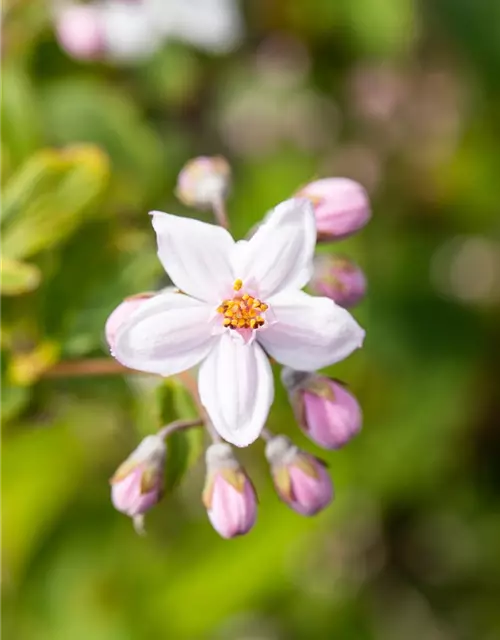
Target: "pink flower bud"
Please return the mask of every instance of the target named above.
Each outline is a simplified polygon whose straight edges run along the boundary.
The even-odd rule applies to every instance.
[[[229,445],[224,443],[218,443],[210,446],[206,451],[207,478],[203,494],[203,501],[208,513],[209,518],[214,529],[224,538],[230,538],[247,533],[254,525],[256,518],[256,495],[252,483],[235,458]]]
[[[341,306],[347,308],[351,307],[359,303],[366,293],[366,279],[363,272],[355,263],[341,256],[321,255],[317,255],[314,261],[314,272],[310,284],[311,290],[316,294],[328,297]]]
[[[362,413],[357,399],[339,383],[326,377],[312,373],[300,372],[285,367],[282,372],[282,380],[289,393],[290,400],[298,423],[305,433],[313,442],[326,449],[339,449],[348,442],[360,431],[362,422]]]
[[[231,170],[227,161],[222,157],[218,156],[212,157],[200,156],[187,162],[179,174],[177,184],[176,195],[184,204],[202,209],[211,209],[215,203],[223,201],[227,195],[230,186]]]
[[[91,60],[99,58],[105,49],[103,28],[102,28],[100,12],[97,8],[91,5],[71,5],[61,8],[56,19],[56,36],[62,48],[72,57],[81,60]]]
[[[166,446],[162,438],[157,435],[151,435],[146,437],[125,461],[121,464],[110,481],[111,485],[111,496],[114,507],[118,510],[133,518],[135,523],[142,527],[142,515],[159,502],[163,488],[164,468],[166,453]]]
[[[143,292],[127,298],[114,309],[106,321],[105,332],[106,340],[111,350],[114,350],[115,339],[119,329],[144,302],[154,296],[156,294],[149,292]]]
[[[302,515],[310,516],[314,515],[326,507],[333,500],[333,487],[331,479],[322,461],[296,447],[286,436],[276,436],[267,443],[265,453],[270,465],[275,487],[280,498],[293,509]]]
[[[309,183],[298,192],[296,196],[309,198],[314,206],[318,236],[318,241],[325,241],[338,240],[353,234],[366,225],[371,216],[370,205],[366,191],[359,183],[347,178],[326,178]]]

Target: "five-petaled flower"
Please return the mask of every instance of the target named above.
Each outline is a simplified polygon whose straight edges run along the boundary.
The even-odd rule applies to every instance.
[[[115,338],[113,354],[121,363],[133,369],[169,376],[201,364],[198,379],[200,398],[215,428],[224,439],[237,446],[247,446],[258,437],[265,423],[274,395],[273,379],[268,355],[280,363],[304,371],[312,371],[342,360],[362,344],[364,332],[348,312],[327,298],[310,296],[301,291],[312,275],[316,228],[313,207],[306,199],[292,199],[279,204],[249,240],[235,241],[224,228],[194,220],[152,211],[153,226],[157,234],[159,259],[179,292],[163,292],[143,302],[121,327]]]

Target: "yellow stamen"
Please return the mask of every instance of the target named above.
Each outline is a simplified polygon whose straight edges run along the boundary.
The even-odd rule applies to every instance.
[[[223,316],[223,326],[233,330],[256,329],[261,327],[266,323],[263,314],[269,306],[245,292],[243,295],[237,294],[231,299],[223,300],[216,310]],[[242,279],[237,279],[234,283],[233,287],[235,291],[240,291],[243,285]]]

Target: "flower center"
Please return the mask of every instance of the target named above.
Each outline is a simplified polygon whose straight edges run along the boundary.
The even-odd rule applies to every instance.
[[[240,329],[257,329],[265,324],[265,320],[262,314],[268,309],[268,305],[256,298],[246,293],[241,295],[237,294],[231,299],[224,300],[217,309],[217,312],[223,315],[223,325],[233,330]],[[243,284],[241,280],[237,279],[232,288],[237,292],[241,291]]]

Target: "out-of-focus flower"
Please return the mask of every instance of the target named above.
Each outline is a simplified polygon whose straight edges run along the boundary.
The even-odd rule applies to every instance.
[[[176,195],[184,204],[202,209],[210,209],[218,202],[224,200],[227,195],[230,186],[231,170],[227,161],[221,156],[211,157],[202,156],[190,160],[183,168],[179,174],[177,184]]]
[[[223,53],[233,50],[241,41],[244,29],[239,0],[142,0],[142,4],[149,9],[158,28],[167,36],[181,40],[196,47],[215,53]]]
[[[229,445],[224,443],[215,443],[208,448],[206,454],[207,476],[202,499],[213,527],[223,538],[231,538],[247,533],[253,526],[256,520],[257,504],[256,494],[250,480],[235,458]]]
[[[306,199],[292,199],[278,205],[250,240],[236,243],[224,228],[159,212],[153,212],[153,225],[157,234],[159,257],[175,286],[187,295],[163,292],[144,302],[117,333],[113,355],[123,364],[133,369],[169,376],[201,364],[198,381],[200,397],[216,430],[226,440],[240,447],[248,445],[258,437],[265,423],[274,394],[272,373],[267,354],[284,365],[312,371],[340,361],[362,345],[364,332],[348,312],[327,298],[310,296],[299,290],[310,280],[316,240],[316,232],[313,208]]]
[[[313,203],[317,226],[318,240],[338,240],[353,234],[366,225],[372,215],[366,190],[358,183],[348,178],[326,178],[309,183],[298,192],[295,196],[307,198]]]
[[[139,62],[151,56],[163,44],[164,36],[155,21],[154,15],[148,8],[147,3],[138,1],[133,3],[126,0],[105,0],[98,4],[101,14],[101,20],[105,41],[107,58],[117,63],[130,63]]]
[[[182,40],[196,47],[217,53],[231,50],[241,39],[242,21],[237,1],[229,0],[102,0],[86,5],[64,3],[55,10],[56,33],[61,46],[73,57],[84,60],[100,58],[119,62],[138,62],[152,55],[168,39]]]
[[[343,307],[348,308],[360,303],[366,292],[366,279],[362,270],[352,261],[342,256],[321,254],[315,257],[313,278],[311,279],[310,286],[311,290],[316,294],[323,295],[330,298]]]
[[[162,438],[157,435],[151,435],[146,437],[132,453],[120,466],[111,479],[111,498],[116,509],[133,518],[137,531],[143,531],[143,514],[157,504],[161,497],[163,488],[164,468],[166,453],[166,446]]]
[[[500,243],[496,240],[483,236],[474,236],[457,236],[448,240],[437,249],[431,263],[431,278],[435,287],[440,293],[468,304],[474,304],[488,306],[496,305],[500,300]]]
[[[55,23],[56,35],[61,47],[71,56],[77,59],[86,60],[98,59],[105,51],[105,38],[99,8],[92,5],[63,5],[56,17]]]
[[[156,294],[149,292],[145,292],[128,297],[114,309],[106,321],[105,332],[106,340],[111,350],[114,348],[115,338],[118,331],[123,324],[142,304],[146,300],[154,296]]]
[[[288,391],[293,410],[299,425],[310,439],[322,447],[328,449],[337,449],[343,446],[360,431],[362,422],[362,413],[357,399],[339,383],[324,376],[298,371],[285,367],[282,372],[282,381]]]
[[[333,498],[333,487],[332,482],[323,462],[311,455],[301,450],[286,437],[280,435],[272,438],[266,445],[266,457],[270,464],[274,483],[280,498],[293,509],[302,515],[310,516],[314,515],[326,507]]]

